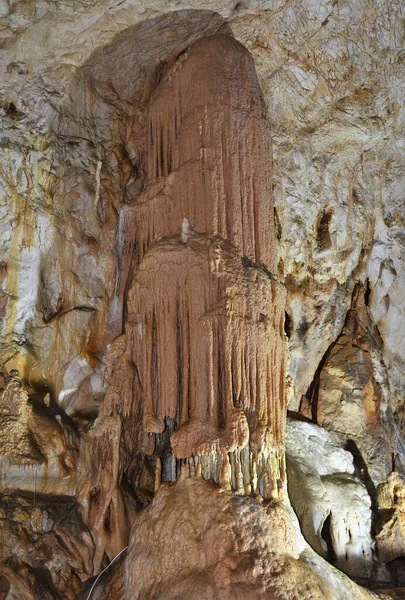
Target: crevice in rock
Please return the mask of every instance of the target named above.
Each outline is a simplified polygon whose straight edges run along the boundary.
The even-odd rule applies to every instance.
[[[332,245],[332,241],[330,235],[330,225],[331,221],[334,211],[330,208],[325,208],[322,213],[318,220],[316,228],[317,232],[317,250],[320,252],[330,249]]]
[[[8,593],[10,589],[10,584],[6,577],[2,575],[0,575],[0,600],[6,600]]]
[[[350,315],[353,308],[353,304],[358,293],[360,283],[354,286],[352,297],[351,305],[348,311],[347,311],[343,326],[338,334],[328,347],[321,359],[316,370],[312,381],[305,395],[306,401],[310,403],[311,409],[312,421],[318,425],[318,404],[319,394],[320,376],[325,365],[330,357],[346,326]]]
[[[288,338],[290,338],[292,331],[292,327],[291,318],[286,310],[285,314],[284,327],[285,334],[286,334]]]
[[[327,559],[332,565],[336,560],[336,554],[333,546],[332,533],[333,530],[332,525],[332,513],[329,513],[324,522],[322,528],[321,532],[321,536],[325,543],[327,548]]]
[[[366,288],[364,294],[364,303],[367,308],[369,305],[371,290],[371,288],[369,278],[367,278],[366,281]]]
[[[318,424],[318,406],[319,390],[320,376],[323,369],[336,343],[339,336],[331,343],[322,357],[315,372],[313,379],[305,395],[309,402],[311,409],[311,415],[313,423]]]
[[[368,467],[355,441],[350,439],[346,442],[345,449],[351,453],[353,457],[353,461],[361,480],[365,485],[371,501],[372,520],[371,529],[371,534],[374,540],[376,532],[376,524],[379,517],[378,499],[376,486],[374,484],[370,476]]]
[[[13,101],[3,103],[3,107],[6,114],[9,117],[14,121],[19,120],[24,116],[24,113],[19,110],[16,105]]]

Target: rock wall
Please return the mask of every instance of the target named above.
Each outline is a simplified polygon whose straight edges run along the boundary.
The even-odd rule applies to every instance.
[[[161,501],[186,503],[210,490],[213,499],[219,491],[199,476],[231,489],[257,511],[255,495],[284,500],[284,434],[287,395],[292,416],[314,424],[298,422],[290,428],[322,426],[317,452],[351,452],[348,467],[322,473],[321,465],[307,465],[314,447],[310,437],[299,438],[299,459],[290,460],[290,494],[304,534],[314,549],[353,577],[359,563],[362,583],[387,587],[404,584],[402,519],[404,354],[403,239],[403,5],[397,1],[245,2],[168,3],[101,0],[62,4],[41,0],[5,0],[0,3],[0,156],[0,317],[1,321],[0,486],[5,544],[1,561],[0,597],[57,598],[88,597],[94,575],[129,544],[129,536]],[[253,582],[255,566],[239,567],[238,548],[214,560],[235,564],[235,575],[223,577],[245,597],[306,597],[283,579],[275,590],[265,581],[275,573],[269,553],[297,558],[276,563],[297,583],[308,578],[308,594],[353,598],[365,593],[317,557],[298,535],[298,545],[264,533],[267,574]],[[132,542],[126,559],[123,554],[97,583],[97,594],[124,597],[124,582],[141,559]],[[197,577],[201,597],[227,597],[207,560],[207,591]],[[348,525],[348,509],[328,511],[335,496],[357,498],[361,511]],[[70,509],[77,545],[56,516],[58,501]],[[187,590],[187,582],[169,580],[170,567],[155,576],[173,594]],[[341,533],[346,526],[363,541],[362,552]],[[234,514],[228,518],[243,534],[248,526]],[[150,575],[145,571],[145,594],[152,598],[161,591],[148,588]],[[173,484],[184,470],[194,483]],[[294,481],[301,481],[306,494],[294,496]],[[192,394],[185,393],[188,370],[193,378]],[[201,537],[207,527],[190,516]],[[280,532],[277,510],[267,512]],[[289,359],[285,355],[284,329],[289,339]],[[195,539],[185,524],[183,539]],[[234,581],[237,572],[251,590]],[[203,318],[215,299],[218,309]],[[219,527],[214,509],[210,519]]]

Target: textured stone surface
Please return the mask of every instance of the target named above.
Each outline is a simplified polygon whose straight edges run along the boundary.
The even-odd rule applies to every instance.
[[[289,420],[287,427],[286,449],[289,481],[288,488],[291,501],[300,523],[303,535],[311,547],[334,564],[341,570],[356,579],[366,581],[370,578],[374,551],[374,545],[371,535],[371,500],[365,486],[356,475],[352,455],[341,448],[325,430],[310,423]]]
[[[377,523],[377,533],[376,538],[380,560],[386,567],[387,573],[385,578],[392,580],[398,585],[403,585],[405,578],[403,563],[402,559],[405,553],[404,543],[405,539],[405,506],[404,502],[405,498],[405,481],[397,472],[393,472],[388,475],[387,481],[379,485],[377,489],[378,495],[379,519]]]
[[[395,447],[395,438],[390,426],[391,420],[391,412],[378,379],[378,368],[381,355],[380,339],[376,335],[364,301],[364,289],[358,288],[355,292],[350,310],[340,336],[325,356],[319,375],[319,384],[314,387],[312,402],[312,414],[318,424],[334,434],[354,454],[358,469],[364,470],[364,476],[369,478],[371,484],[375,487],[386,479],[392,468],[392,452]]]
[[[402,584],[402,513],[391,493],[388,507],[379,503],[376,485],[388,488],[403,469],[404,325],[404,148],[403,3],[395,0],[314,1],[222,0],[136,3],[132,0],[79,0],[73,3],[42,0],[0,0],[0,252],[1,388],[6,387],[0,399],[1,492],[7,495],[17,487],[29,493],[67,494],[78,498],[84,511],[75,524],[93,531],[95,542],[87,541],[93,568],[77,563],[56,581],[58,589],[78,590],[78,581],[100,570],[128,541],[134,514],[151,500],[161,481],[171,480],[176,466],[168,452],[172,423],[155,440],[142,431],[143,411],[130,400],[123,409],[122,400],[142,393],[123,332],[128,315],[124,303],[135,276],[134,265],[157,235],[176,235],[175,247],[193,245],[193,232],[226,235],[250,261],[259,261],[285,279],[287,298],[286,328],[290,349],[289,404],[329,430],[354,455],[354,485],[341,476],[337,492],[343,499],[347,490],[366,488],[371,502],[373,530],[381,547],[380,566],[372,572],[388,587]],[[189,132],[181,132],[183,155],[167,142],[175,103],[166,102],[167,95],[182,89],[172,65],[199,39],[218,33],[233,36],[251,52],[264,98],[255,104],[246,93],[253,79],[244,78],[240,100],[244,113],[250,101],[260,117],[256,130],[232,112],[219,114],[226,123],[224,142],[199,146],[197,130],[188,148]],[[270,195],[270,165],[267,178],[259,171],[271,162],[264,108],[272,131],[276,248],[273,256],[262,254],[263,238],[273,227],[270,202],[260,214],[251,214],[252,202]],[[0,595],[44,598],[42,555],[40,568],[32,576],[41,588],[28,590],[17,566],[1,568]],[[229,456],[230,478],[242,493],[249,456],[235,449]],[[255,363],[235,369],[236,388],[251,387],[251,405],[261,406],[260,383],[246,380]],[[188,172],[191,178],[206,178],[193,199],[193,186],[178,166],[192,154],[205,153],[207,169],[201,171],[191,159]],[[250,326],[239,333],[249,350],[268,341]],[[210,85],[218,90],[216,77],[202,85],[197,100],[201,122]],[[132,233],[135,199],[154,208],[136,222],[138,238]],[[218,478],[219,457],[207,457],[197,468]],[[319,574],[326,568],[308,547],[300,555]],[[205,194],[210,176],[218,185],[217,212]],[[331,570],[335,593],[344,587],[347,599],[357,595]],[[266,278],[245,260],[240,278]],[[223,432],[227,449],[244,431]],[[249,164],[249,151],[262,135],[261,150]],[[238,127],[244,141],[237,149],[230,133]],[[109,584],[119,590],[123,580],[117,574]],[[275,431],[282,432],[282,416],[273,420]],[[218,66],[226,62],[224,52],[218,50]],[[224,214],[232,213],[234,221],[225,225]],[[301,449],[305,457],[312,447],[308,442]],[[68,566],[70,551],[59,560]],[[254,442],[259,449],[267,431]],[[219,438],[216,427],[208,445]],[[206,206],[216,218],[206,220]],[[318,506],[319,498],[312,498],[312,511]],[[252,190],[251,182],[260,179],[260,186]],[[241,189],[240,210],[234,207]],[[202,125],[208,142],[212,133]],[[166,206],[162,218],[158,204]]]
[[[3,578],[10,582],[10,592],[4,598],[42,598],[46,600],[62,597],[73,600],[81,588],[82,582],[92,574],[93,543],[90,533],[82,522],[77,502],[71,499],[40,494],[21,496],[14,494],[1,494],[0,499],[0,532],[2,543],[0,554],[0,572]]]
[[[174,487],[167,483],[161,487],[152,504],[135,522],[132,539],[126,560],[126,599],[141,598],[149,599],[160,598],[164,592],[167,598],[242,599],[273,599],[340,598],[373,598],[374,594],[364,591],[342,575],[338,595],[326,562],[322,575],[316,573],[302,561],[299,561],[295,530],[286,507],[279,503],[261,504],[252,498],[237,496],[210,483],[185,476]]]
[[[265,499],[279,497],[285,481],[284,442],[286,403],[286,342],[284,330],[285,289],[269,269],[274,268],[274,245],[271,192],[270,134],[252,60],[244,47],[229,36],[219,35],[201,39],[182,54],[155,89],[144,112],[146,120],[145,135],[138,144],[138,153],[143,156],[144,189],[130,199],[116,243],[124,249],[121,264],[128,263],[125,270],[118,269],[114,311],[124,304],[125,333],[112,342],[107,361],[107,391],[102,410],[87,438],[94,440],[87,453],[102,460],[107,475],[95,476],[88,472],[89,485],[79,492],[88,510],[86,520],[97,539],[96,570],[100,567],[104,551],[111,557],[128,542],[120,484],[125,474],[135,489],[139,478],[140,460],[150,457],[157,491],[162,481],[175,481],[184,461],[204,477],[228,485],[240,493],[259,494]],[[224,59],[219,73],[212,58],[220,54]],[[118,290],[126,290],[125,300]]]
[[[375,323],[394,323],[383,327],[384,350],[390,400],[401,424],[399,404],[403,388],[400,357],[399,335],[403,302],[401,298],[401,146],[400,125],[403,115],[400,100],[403,82],[397,57],[401,44],[401,3],[383,2],[376,6],[360,0],[354,3],[307,2],[285,7],[270,3],[207,3],[201,8],[216,11],[228,21],[235,35],[251,50],[268,107],[273,132],[275,175],[275,194],[280,241],[279,254],[287,279],[292,355],[291,367],[295,406],[310,384],[320,359],[343,326],[355,279],[370,277],[370,307]],[[131,135],[124,123],[133,120],[132,99],[142,99],[142,84],[151,65],[165,65],[195,37],[220,27],[220,19],[207,12],[186,17],[179,26],[176,18],[157,16],[168,9],[155,2],[140,6],[126,3],[80,3],[74,8],[65,4],[56,11],[54,3],[38,3],[34,14],[28,1],[3,11],[5,49],[2,55],[4,130],[5,139],[3,169],[9,197],[4,214],[3,259],[8,280],[5,289],[9,314],[8,341],[5,359],[20,347],[24,356],[31,340],[36,348],[63,345],[62,369],[55,365],[47,376],[63,399],[75,394],[82,380],[96,392],[100,384],[85,350],[89,326],[98,338],[111,293],[114,265],[107,266],[114,236],[101,232],[94,201],[104,204],[105,188],[114,204],[127,187],[139,186]],[[40,285],[28,283],[40,269],[44,253],[56,267],[55,275],[46,272],[42,300],[47,320],[56,309],[64,325],[56,333],[52,321],[35,336],[35,307]],[[61,104],[63,93],[71,96],[69,115],[72,124],[70,146],[56,152],[47,130]],[[123,34],[113,43],[114,35],[141,21],[158,17],[130,38]],[[38,222],[33,250],[23,228]],[[114,216],[104,207],[107,229],[118,227]],[[104,257],[95,263],[89,243],[104,251]],[[98,354],[102,339],[90,340],[90,355]],[[24,309],[13,291],[18,279],[24,302]],[[55,254],[70,253],[68,269]],[[12,219],[21,226],[13,229],[14,243],[7,230]],[[382,298],[392,296],[392,309],[384,309]],[[118,137],[123,133],[127,147],[125,159]],[[32,52],[37,35],[46,42]],[[19,213],[20,199],[25,197],[26,213]],[[27,248],[16,262],[22,238]],[[120,178],[118,164],[123,166],[123,182],[110,182]],[[202,7],[184,3],[171,9]],[[103,46],[107,47],[89,60],[92,51]],[[33,363],[32,378],[42,380]],[[65,198],[64,209],[60,213],[60,196]],[[142,59],[130,61],[131,52]],[[63,252],[60,242],[70,240]]]

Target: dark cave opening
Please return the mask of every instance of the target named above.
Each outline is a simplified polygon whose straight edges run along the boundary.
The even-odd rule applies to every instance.
[[[329,209],[324,209],[318,221],[317,228],[317,247],[318,251],[324,251],[329,249],[332,245],[330,234],[330,224],[333,214],[333,210]]]
[[[333,514],[329,513],[324,522],[322,527],[321,534],[322,539],[324,540],[327,547],[327,560],[333,564],[336,560],[336,554],[333,545],[331,531],[332,533],[332,525],[331,518]]]

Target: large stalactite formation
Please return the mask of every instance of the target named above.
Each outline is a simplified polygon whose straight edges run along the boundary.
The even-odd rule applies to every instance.
[[[282,285],[271,272],[274,268],[273,210],[271,193],[270,135],[261,93],[250,54],[229,36],[213,36],[199,40],[185,52],[163,78],[152,95],[146,113],[147,144],[143,150],[146,176],[144,189],[127,209],[120,243],[131,252],[131,268],[134,272],[128,293],[124,334],[112,346],[111,353],[120,357],[112,363],[109,386],[99,424],[104,417],[121,414],[123,467],[138,453],[145,452],[145,442],[156,461],[156,486],[162,481],[175,481],[185,459],[189,459],[204,478],[220,482],[229,481],[234,489],[277,499],[285,480],[284,445],[286,403],[286,344],[284,330],[285,293]],[[214,58],[220,54],[223,58],[219,68]],[[139,419],[134,423],[134,410]]]
[[[0,356],[0,600],[387,600],[381,589],[405,584],[405,481],[403,477],[401,346],[391,327],[403,303],[397,245],[392,261],[385,253],[394,241],[374,242],[401,211],[381,206],[372,218],[366,212],[370,180],[372,146],[388,138],[378,130],[380,106],[371,106],[372,69],[367,62],[360,84],[357,80],[352,53],[336,35],[314,56],[310,47],[329,32],[329,20],[344,24],[340,38],[350,40],[346,13],[336,1],[316,9],[300,26],[294,1],[276,9],[248,0],[215,13],[210,10],[173,10],[164,3],[124,2],[118,2],[79,2],[64,26],[70,31],[89,11],[92,23],[81,30],[79,59],[66,50],[67,71],[52,72],[52,52],[41,54],[32,77],[23,60],[9,62],[4,72],[6,80],[28,77],[23,102],[4,99],[0,80],[0,112],[8,135],[0,122],[0,192],[7,191],[5,254],[0,256],[0,318],[3,329]],[[9,18],[0,35],[7,56],[16,40],[37,35],[54,3],[0,1],[0,15]],[[297,94],[297,107],[277,83],[292,66],[295,78],[316,108]],[[361,177],[354,185],[345,162],[352,158],[361,147]],[[46,96],[44,115],[33,124],[24,112],[29,105],[36,118],[41,110],[40,92]],[[328,51],[345,72],[330,78]],[[285,171],[274,174],[270,122],[275,129],[275,163]],[[103,33],[88,52],[87,31]],[[346,225],[343,242],[336,226],[343,213]],[[335,182],[346,177],[347,187],[335,194]],[[394,120],[399,110],[392,101],[388,115]],[[56,3],[63,15],[70,3]],[[354,22],[368,23],[356,13]]]
[[[142,404],[144,433],[163,434],[166,418],[176,429],[172,442],[177,459],[244,448],[248,437],[248,419],[260,452],[266,449],[282,452],[286,403],[285,389],[284,291],[274,276],[273,210],[271,196],[270,134],[262,99],[251,57],[241,45],[228,36],[214,36],[198,41],[180,57],[152,94],[147,112],[148,143],[145,149],[146,188],[134,201],[125,217],[124,238],[133,240],[132,266],[136,275],[129,291],[125,332],[126,357],[137,367],[142,392],[136,403]],[[219,68],[214,58],[219,55],[223,58]]]

